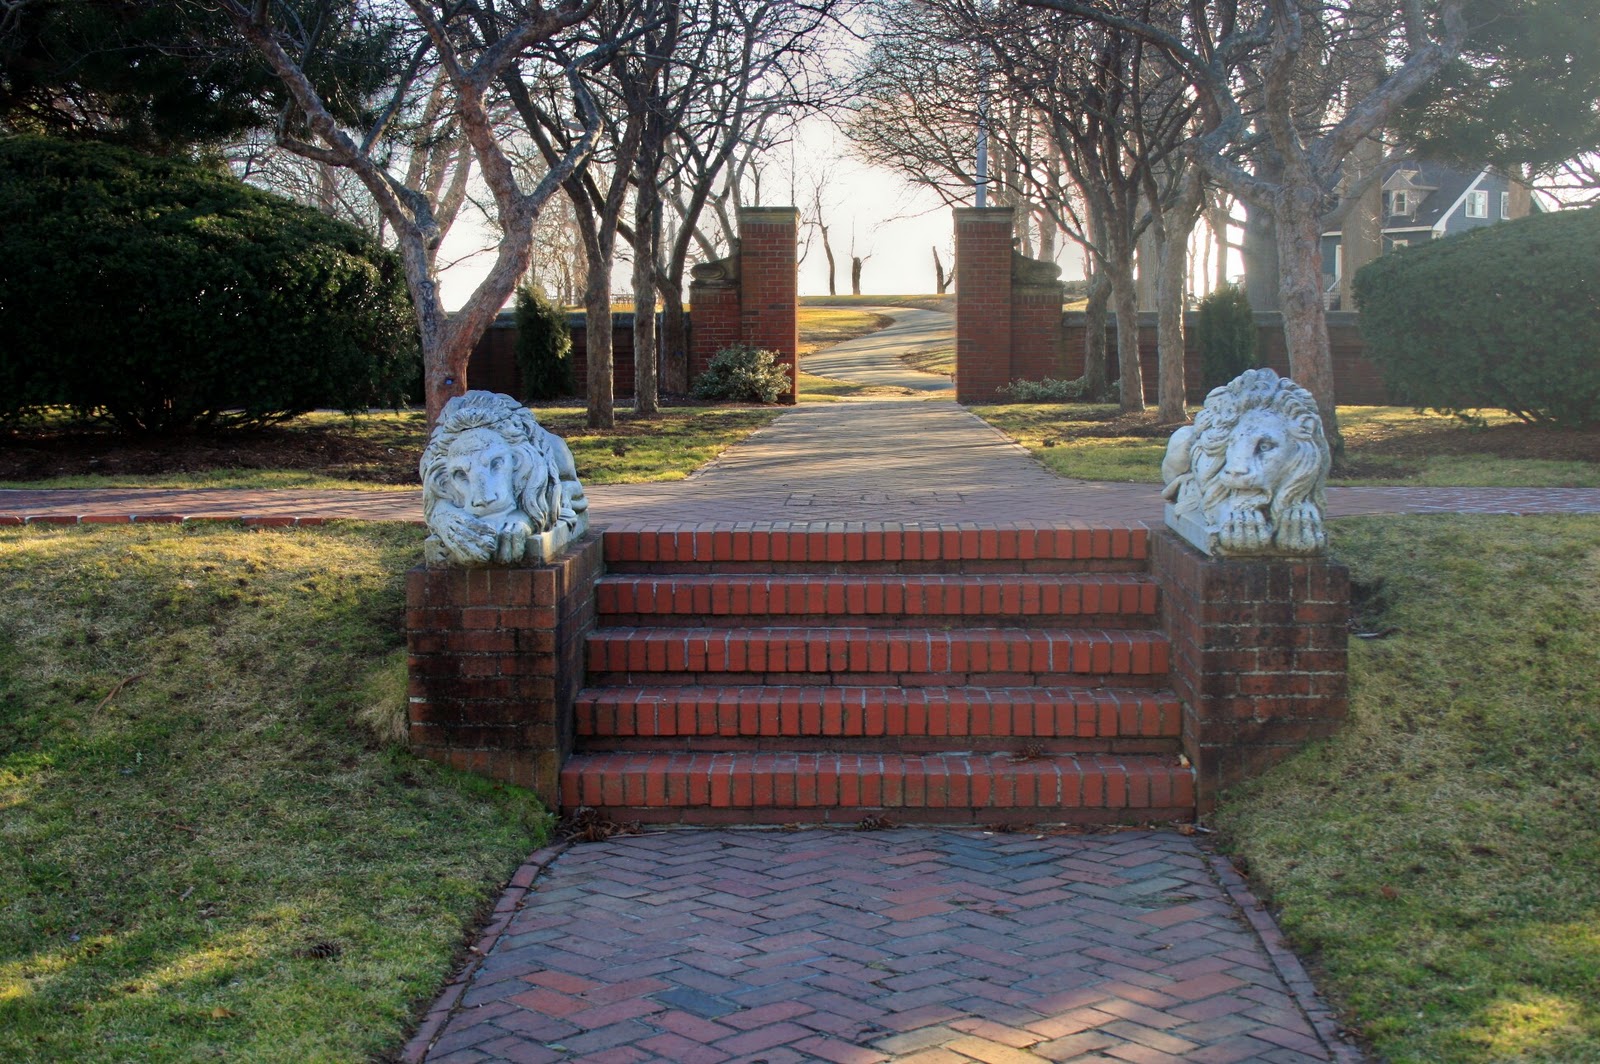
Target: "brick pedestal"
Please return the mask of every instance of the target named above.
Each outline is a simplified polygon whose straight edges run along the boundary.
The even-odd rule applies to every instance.
[[[1067,374],[1063,357],[1061,320],[1064,291],[1060,281],[1044,284],[1013,284],[1011,312],[1012,347],[1008,380],[1070,379],[1081,374]]]
[[[798,354],[797,209],[789,207],[742,208],[739,212],[741,259],[741,311],[743,339],[754,346],[774,351],[789,370],[791,385],[788,403],[797,401]]]
[[[985,403],[997,401],[997,388],[1009,382],[1012,346],[1011,317],[1014,210],[1010,208],[954,208],[956,311],[956,398],[961,403]]]
[[[737,282],[697,282],[690,284],[691,317],[689,367],[690,383],[707,369],[716,352],[741,340],[740,292]]]
[[[1202,814],[1213,808],[1220,790],[1259,774],[1313,740],[1328,736],[1345,718],[1348,710],[1347,657],[1349,570],[1326,559],[1245,561],[1210,559],[1165,528],[1151,535],[1152,573],[1160,584],[1162,624],[1171,641],[1171,684],[1184,705],[1183,743],[1196,771],[1197,803]]]
[[[534,790],[553,809],[557,800],[560,768],[573,746],[573,706],[584,677],[584,641],[595,622],[594,584],[602,569],[601,538],[591,534],[551,564],[521,568],[414,569],[407,575],[407,622],[410,676],[409,709],[411,747],[416,755]]]
[[[797,257],[798,211],[791,207],[758,207],[739,210],[738,278],[691,284],[692,323],[690,362],[691,378],[704,371],[718,350],[740,341],[777,353],[779,363],[788,367],[792,387],[786,401],[793,404],[797,397],[798,357],[798,300]]]

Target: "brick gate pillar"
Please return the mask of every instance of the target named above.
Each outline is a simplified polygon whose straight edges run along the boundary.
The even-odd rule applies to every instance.
[[[787,403],[796,402],[798,373],[797,264],[798,209],[792,207],[746,207],[739,210],[742,340],[754,346],[774,351],[790,372],[791,387]]]
[[[994,402],[998,388],[1007,383],[1011,375],[1012,325],[1012,271],[1014,212],[1011,208],[954,208],[956,309],[956,400],[965,403]]]

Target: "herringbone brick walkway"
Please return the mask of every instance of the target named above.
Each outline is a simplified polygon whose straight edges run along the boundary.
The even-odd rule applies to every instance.
[[[1230,868],[1178,834],[1145,832],[1069,837],[894,829],[876,832],[674,831],[573,847],[553,861],[525,894],[504,905],[474,967],[454,983],[408,1049],[405,1059],[440,1064],[509,1061],[668,1062],[672,1064],[911,1061],[917,1064],[1083,1060],[1225,1062],[1355,1061],[1360,1057],[1339,1040],[1299,966]]]

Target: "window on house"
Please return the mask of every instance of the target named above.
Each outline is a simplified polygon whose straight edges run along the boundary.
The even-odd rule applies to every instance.
[[[1500,192],[1500,219],[1511,219],[1510,196],[1510,192]]]
[[[1391,215],[1408,215],[1410,211],[1409,192],[1397,190],[1392,193]]]
[[[1469,218],[1488,218],[1488,195],[1486,191],[1477,190],[1467,193],[1465,215]]]

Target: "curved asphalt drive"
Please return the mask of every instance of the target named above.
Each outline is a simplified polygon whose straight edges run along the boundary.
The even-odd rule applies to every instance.
[[[842,342],[801,360],[801,368],[806,372],[822,377],[880,387],[905,389],[919,394],[920,398],[953,397],[954,383],[949,377],[912,370],[900,360],[899,355],[954,345],[953,316],[947,313],[913,308],[864,307],[858,309],[895,318],[894,325],[869,335]]]

